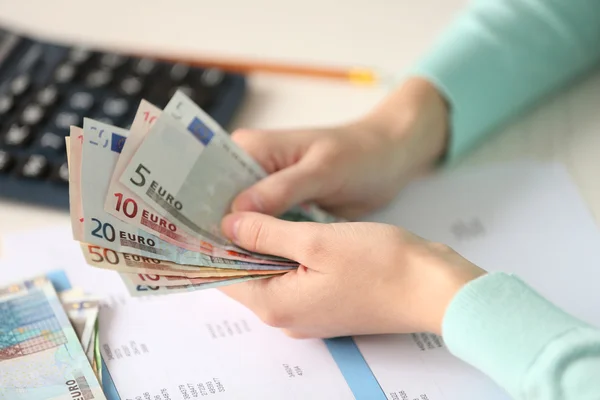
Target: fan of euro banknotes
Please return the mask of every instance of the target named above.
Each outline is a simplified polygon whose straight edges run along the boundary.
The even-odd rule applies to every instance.
[[[79,242],[87,263],[95,267],[117,271],[131,294],[137,296],[165,294],[191,291],[275,276],[298,267],[296,262],[278,257],[250,252],[235,245],[221,233],[220,224],[236,195],[267,175],[261,166],[231,140],[228,134],[205,112],[181,92],[176,92],[163,111],[143,99],[128,130],[86,118],[82,127],[72,127],[67,141],[69,169],[70,207],[73,236]],[[332,222],[337,219],[312,205],[293,208],[282,215],[282,219]]]

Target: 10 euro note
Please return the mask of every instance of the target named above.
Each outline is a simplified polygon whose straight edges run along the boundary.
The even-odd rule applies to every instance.
[[[207,114],[182,93],[177,91],[161,114],[157,119],[120,177],[120,182],[145,202],[166,215],[196,237],[205,238],[215,245],[244,252],[221,233],[220,226],[222,219],[229,209],[233,200],[239,193],[267,176],[263,168],[231,140],[228,134]],[[337,219],[313,206],[307,207],[296,207],[281,217],[290,220],[306,220],[320,222],[333,222]]]
[[[95,400],[106,399],[76,334],[64,310],[51,282],[41,277],[17,283],[0,289],[0,398],[15,400],[47,399],[56,400],[70,400],[74,399]]]
[[[81,156],[82,161],[80,182],[81,202],[83,210],[83,241],[119,252],[154,258],[181,264],[236,269],[271,270],[287,270],[295,268],[298,264],[286,263],[279,265],[271,265],[254,263],[215,257],[175,246],[143,230],[122,221],[104,210],[104,201],[116,162],[128,136],[129,131],[86,118],[84,120]],[[78,146],[72,147],[71,151],[77,151]],[[72,224],[78,222],[72,219]]]
[[[123,275],[122,278],[125,285],[132,297],[152,296],[156,296],[168,294],[191,292],[213,288],[245,282],[253,280],[269,278],[271,275],[261,275],[257,276],[253,275],[248,276],[194,284],[187,284],[175,286],[160,286],[152,284],[140,284],[134,279],[127,275]]]

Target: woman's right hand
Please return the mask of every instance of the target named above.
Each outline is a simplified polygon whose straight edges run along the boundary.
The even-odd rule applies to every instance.
[[[282,131],[239,130],[233,133],[233,140],[252,156],[270,175],[240,194],[232,204],[232,211],[255,211],[277,216],[299,203],[314,202],[333,214],[346,218],[356,218],[388,203],[412,177],[433,165],[443,152],[445,147],[447,124],[447,111],[445,102],[432,85],[420,79],[415,78],[409,80],[370,113],[358,121],[332,128]]]

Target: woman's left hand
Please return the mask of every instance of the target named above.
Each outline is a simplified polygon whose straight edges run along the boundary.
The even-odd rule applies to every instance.
[[[251,251],[285,257],[301,263],[300,267],[280,276],[252,281],[221,288],[224,293],[246,306],[267,324],[281,328],[290,336],[300,338],[316,337],[320,338],[366,334],[400,333],[424,331],[441,333],[442,320],[446,309],[453,297],[464,284],[486,273],[447,246],[427,241],[398,227],[375,223],[347,223],[321,224],[305,222],[289,222],[258,213],[243,212],[228,215],[222,222],[222,231],[238,245]]]

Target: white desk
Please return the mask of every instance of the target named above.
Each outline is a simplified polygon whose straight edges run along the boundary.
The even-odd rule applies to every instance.
[[[467,0],[426,0],[418,2],[338,0],[293,2],[258,0],[247,2],[236,0],[205,1],[173,0],[167,2],[131,0],[106,0],[99,2],[64,0],[0,0],[0,22],[49,39],[82,41],[93,45],[141,51],[252,57],[310,63],[375,66],[390,71],[401,71],[421,54]],[[600,73],[541,107],[487,142],[460,163],[473,165],[523,157],[561,161],[567,164],[596,218],[600,221],[600,131]],[[264,128],[321,125],[343,121],[365,112],[385,95],[386,88],[353,87],[343,83],[285,77],[255,75],[249,81],[249,97],[234,126]],[[68,223],[68,214],[48,210],[0,202],[0,235],[40,227]]]

